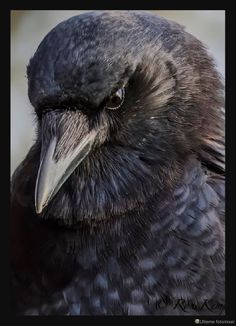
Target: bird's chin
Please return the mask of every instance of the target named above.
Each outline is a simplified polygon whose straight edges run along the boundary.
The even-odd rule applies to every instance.
[[[103,226],[107,224],[111,219],[110,217],[106,216],[101,217],[97,217],[95,218],[86,216],[82,217],[82,215],[78,220],[78,216],[74,216],[71,214],[73,213],[62,216],[55,216],[54,214],[50,213],[50,208],[44,210],[38,217],[42,222],[44,224],[50,225],[59,229],[66,230],[70,230],[87,229],[91,231],[92,230],[98,229]]]
[[[81,226],[97,227],[111,220],[120,219],[124,216],[137,209],[144,208],[148,200],[158,193],[159,198],[164,191],[163,184],[159,182],[164,177],[168,180],[169,174],[164,174],[161,169],[146,163],[146,161],[140,159],[136,152],[124,147],[116,151],[108,146],[104,146],[99,152],[92,151],[74,171],[56,194],[38,215],[42,220],[51,221],[59,225],[70,228]],[[117,154],[114,161],[114,152]],[[165,160],[165,166],[167,165]]]

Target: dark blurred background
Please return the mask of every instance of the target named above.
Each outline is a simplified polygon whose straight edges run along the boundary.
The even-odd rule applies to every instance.
[[[34,140],[34,127],[35,127],[33,110],[29,102],[27,94],[27,90],[26,67],[30,58],[34,53],[44,36],[58,23],[72,16],[77,15],[86,11],[79,11],[63,10],[59,11],[55,10],[25,10],[17,11],[11,11],[11,174],[18,164],[22,161]],[[225,77],[225,12],[219,10],[209,11],[167,10],[169,11],[157,10],[154,13],[175,21],[185,26],[187,31],[193,34],[205,44],[214,58],[217,67],[223,78]]]

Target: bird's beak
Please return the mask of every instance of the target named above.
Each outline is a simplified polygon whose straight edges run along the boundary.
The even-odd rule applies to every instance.
[[[57,144],[58,141],[56,137],[52,138],[41,160],[36,182],[35,195],[35,205],[36,211],[39,215],[44,208],[48,205],[49,201],[54,197],[61,187],[73,172],[88,154],[90,151],[94,142],[97,133],[96,129],[91,131],[81,139],[77,147],[72,151],[66,154],[66,156],[55,161],[54,155]]]

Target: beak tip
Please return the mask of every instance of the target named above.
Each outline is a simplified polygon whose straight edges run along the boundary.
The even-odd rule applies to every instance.
[[[36,187],[35,194],[35,208],[36,214],[39,214],[37,215],[42,214],[40,213],[44,210],[43,209],[46,205],[45,201],[41,199],[38,193],[38,187]]]
[[[40,214],[41,213],[43,208],[42,209],[42,205],[40,205],[36,200],[35,202],[35,210],[37,214]]]
[[[38,214],[38,216],[41,212],[41,210],[37,207],[35,207],[36,214]]]

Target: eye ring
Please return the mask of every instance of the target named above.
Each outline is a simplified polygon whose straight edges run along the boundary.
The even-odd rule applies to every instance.
[[[125,92],[124,88],[121,88],[118,90],[113,94],[109,97],[105,105],[105,108],[111,110],[115,110],[117,109],[123,104],[125,96]]]

